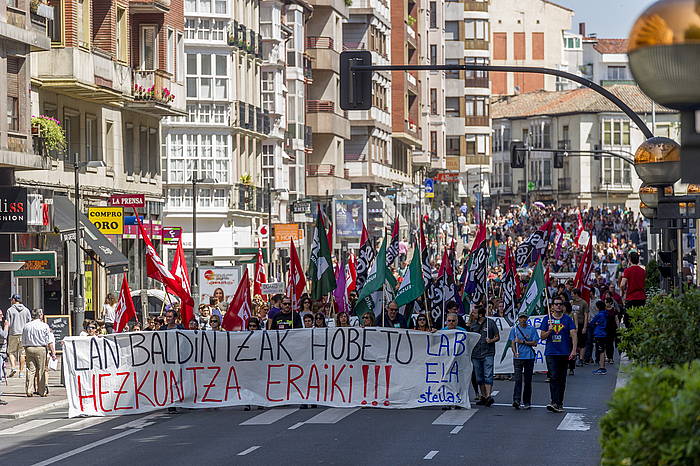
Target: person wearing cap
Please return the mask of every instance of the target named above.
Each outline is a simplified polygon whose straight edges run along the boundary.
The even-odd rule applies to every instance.
[[[25,354],[21,339],[24,327],[32,320],[30,310],[21,303],[22,299],[19,294],[15,294],[10,297],[11,306],[7,309],[6,314],[5,330],[8,335],[8,353],[11,369],[8,377],[12,377],[19,371],[21,378],[25,363]]]
[[[537,331],[528,321],[528,316],[526,312],[520,312],[518,316],[518,320],[515,326],[511,328],[509,339],[511,342],[511,348],[513,352],[514,376],[514,383],[513,401],[512,406],[516,409],[530,409],[532,390],[532,380],[535,358],[535,354],[534,347],[536,347],[539,339]]]

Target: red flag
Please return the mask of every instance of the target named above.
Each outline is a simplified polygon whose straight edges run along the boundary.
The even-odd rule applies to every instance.
[[[348,262],[346,266],[347,287],[348,293],[356,289],[357,274],[356,269],[356,259],[354,253],[350,253],[348,257]]]
[[[182,288],[189,297],[191,295],[191,291],[189,275],[187,269],[186,261],[182,241],[180,237],[171,269],[172,275],[178,280]],[[190,320],[194,317],[193,308],[194,303],[183,300],[181,307],[183,325],[187,328]],[[172,294],[177,295],[176,291],[166,285],[166,292]]]
[[[264,268],[263,259],[262,249],[260,244],[260,240],[258,240],[258,251],[254,270],[254,274],[255,278],[253,295],[259,295],[264,297],[262,291],[262,284],[267,282],[267,280]]]
[[[148,277],[161,282],[168,288],[172,290],[176,296],[180,298],[183,310],[186,308],[185,305],[195,306],[191,294],[184,290],[180,282],[166,267],[157,253],[148,235],[144,229],[138,214],[134,212],[138,223],[139,230],[145,244],[146,254],[146,268]],[[187,326],[189,322],[183,320],[183,324]]]
[[[296,248],[293,239],[290,238],[290,266],[288,280],[288,284],[286,292],[291,301],[293,306],[293,310],[298,310],[299,302],[300,298],[303,293],[306,286],[306,282],[304,272],[298,256]]]
[[[577,213],[577,228],[575,240],[576,245],[579,245],[579,239],[581,235],[581,234],[584,230],[584,226],[580,212],[579,210]]]
[[[121,288],[115,310],[114,331],[117,333],[121,333],[131,319],[137,319],[136,312],[131,295],[131,291],[128,284],[126,272],[123,279]]]
[[[547,267],[544,274],[545,285],[548,286],[549,286],[551,277],[550,276],[550,268],[548,265]]]
[[[333,226],[332,221],[331,223],[329,219],[328,225],[327,240],[332,255],[333,251]]]
[[[589,282],[593,266],[592,241],[589,241],[586,247],[586,249],[578,267],[574,282],[574,287],[580,290],[583,299],[588,302],[590,299],[590,294],[591,288]]]
[[[482,242],[486,240],[486,224],[482,222],[479,226],[478,230],[471,248],[470,253],[473,253],[481,246]]]
[[[247,267],[243,276],[223,318],[222,324],[222,328],[227,331],[242,330],[247,329],[248,320],[252,315],[252,306],[250,292],[250,285]]]
[[[453,275],[452,267],[449,258],[447,249],[444,249],[443,255],[438,273],[438,277],[441,277],[446,274],[448,277],[452,277]]]

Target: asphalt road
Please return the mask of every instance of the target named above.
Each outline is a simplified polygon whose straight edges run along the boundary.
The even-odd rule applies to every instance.
[[[597,465],[600,461],[598,421],[607,409],[606,404],[615,386],[617,367],[610,367],[607,376],[595,376],[590,373],[595,367],[587,366],[568,379],[565,401],[566,414],[552,414],[542,407],[549,401],[549,389],[543,375],[535,375],[533,405],[538,406],[528,411],[517,411],[511,408],[513,382],[495,381],[496,404],[490,408],[473,406],[471,410],[442,410],[438,408],[399,410],[365,408],[351,409],[329,408],[300,409],[296,406],[262,410],[244,411],[241,407],[197,410],[180,410],[176,415],[161,411],[144,415],[100,418],[66,419],[66,410],[58,410],[34,417],[0,422],[0,463],[4,465],[60,464],[143,465],[171,463],[180,465],[253,464],[405,464],[572,465]]]

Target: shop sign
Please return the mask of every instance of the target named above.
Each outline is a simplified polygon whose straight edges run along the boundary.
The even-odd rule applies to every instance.
[[[24,265],[18,270],[13,272],[15,278],[53,278],[57,276],[56,255],[56,251],[21,251],[12,253],[11,258],[13,262],[24,262]]]
[[[182,236],[182,227],[162,227],[162,240],[164,244],[177,244]]]
[[[144,194],[116,194],[111,196],[109,202],[111,206],[117,207],[140,208],[145,207],[145,198]]]
[[[27,212],[28,208],[27,203],[27,189],[19,187],[2,187],[0,190],[0,232],[27,232],[28,219]]]
[[[274,231],[275,245],[278,247],[290,247],[290,239],[294,240],[295,244],[298,246],[303,238],[303,230],[300,229],[298,224],[294,223],[288,223],[286,224],[274,224]]]
[[[120,235],[124,233],[123,210],[121,207],[88,207],[88,218],[102,234],[115,234]]]

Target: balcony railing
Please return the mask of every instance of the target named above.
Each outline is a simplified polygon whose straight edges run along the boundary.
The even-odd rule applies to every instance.
[[[478,88],[489,88],[489,77],[467,77],[465,80],[465,87]]]
[[[559,140],[557,143],[557,149],[562,150],[571,150],[571,141],[567,139],[565,140]]]
[[[335,113],[335,102],[326,100],[306,100],[306,113]]]
[[[344,159],[347,163],[349,161],[351,162],[362,161],[366,160],[366,154],[362,153],[345,153],[344,155]]]
[[[241,101],[237,101],[235,104],[237,108],[237,118],[234,122],[234,126],[263,134],[270,134],[271,130],[271,119],[268,111]]]
[[[348,41],[343,41],[343,50],[364,50],[365,48],[362,42]]]
[[[489,1],[478,1],[468,0],[464,2],[464,11],[487,12],[489,8]]]
[[[306,176],[335,176],[335,165],[331,164],[308,164],[306,167]]]
[[[409,72],[405,72],[406,80],[409,84],[415,87],[417,84],[416,78],[411,74]]]
[[[267,200],[266,191],[261,188],[255,186],[240,184],[236,184],[233,189],[232,204],[232,208],[239,210],[262,213],[267,212]]]
[[[306,48],[317,49],[334,49],[334,41],[332,37],[320,36],[307,36],[306,39]]]
[[[489,126],[489,116],[465,116],[465,126],[481,126],[485,127]]]
[[[489,50],[489,41],[482,39],[465,39],[465,48],[469,50]]]

